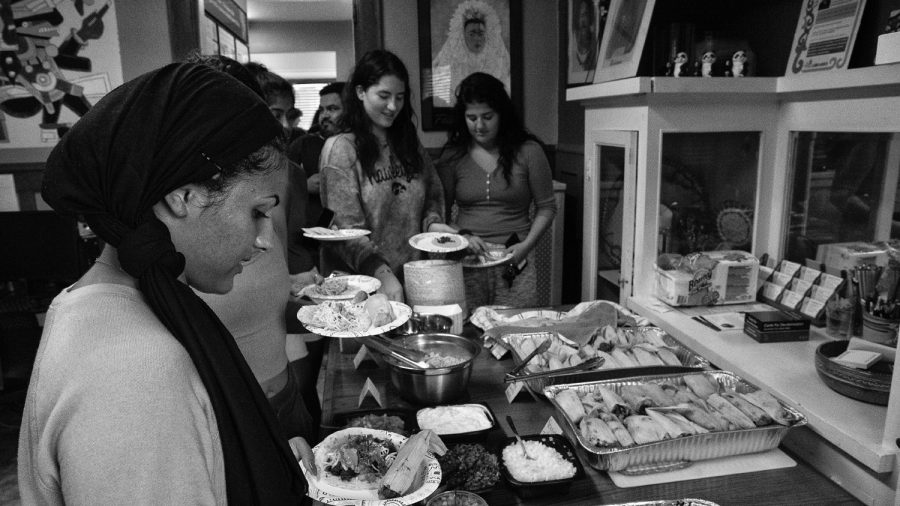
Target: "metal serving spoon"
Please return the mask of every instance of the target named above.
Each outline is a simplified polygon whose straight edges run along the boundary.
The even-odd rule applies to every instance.
[[[526,446],[523,439],[520,436],[510,415],[506,415],[506,420],[513,434],[521,446],[523,453],[527,460],[537,460],[528,454]]]

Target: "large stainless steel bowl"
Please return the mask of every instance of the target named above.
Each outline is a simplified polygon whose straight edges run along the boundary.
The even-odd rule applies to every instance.
[[[478,343],[459,335],[444,333],[426,333],[407,336],[393,341],[407,348],[428,353],[434,353],[444,356],[456,356],[467,358],[463,363],[443,368],[417,369],[399,362],[389,357],[384,358],[388,364],[392,383],[403,398],[412,403],[427,405],[444,404],[460,398],[466,391],[474,358],[479,354],[481,347]]]

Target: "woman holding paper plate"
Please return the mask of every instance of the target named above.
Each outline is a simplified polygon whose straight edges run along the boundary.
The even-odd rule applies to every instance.
[[[556,214],[550,167],[539,141],[525,129],[523,123],[501,81],[486,73],[473,73],[460,83],[453,112],[453,121],[439,166],[448,209],[455,203],[458,209],[456,224],[468,241],[473,255],[462,262],[468,267],[464,272],[467,306],[474,309],[479,306],[496,304],[523,307],[537,305],[534,248],[540,238],[550,226]],[[532,219],[529,212],[533,204],[535,212]]]
[[[373,276],[381,282],[380,291],[392,300],[403,301],[403,290],[397,274],[405,263],[420,258],[420,252],[408,244],[408,239],[422,232],[452,232],[452,228],[444,224],[444,204],[441,183],[428,155],[418,139],[409,104],[411,94],[407,68],[397,56],[385,50],[373,50],[362,56],[351,75],[343,96],[345,112],[341,119],[344,132],[328,139],[320,157],[322,206],[335,212],[333,223],[340,229],[351,228],[372,230],[370,235],[346,241],[323,243],[321,258],[323,274],[338,269]]]

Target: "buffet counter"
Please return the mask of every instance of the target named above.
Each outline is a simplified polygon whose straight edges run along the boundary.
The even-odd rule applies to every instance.
[[[838,485],[792,454],[797,463],[795,467],[619,489],[606,473],[595,470],[583,462],[587,475],[575,481],[566,495],[553,495],[525,500],[520,499],[502,479],[486,497],[490,505],[611,504],[644,501],[672,500],[687,498],[703,499],[723,505],[742,504],[860,504],[857,500]],[[496,415],[499,424],[488,434],[486,447],[494,452],[508,435],[505,420],[506,415],[513,416],[520,434],[537,434],[551,416],[559,418],[549,400],[531,398],[526,392],[520,393],[512,403],[508,402],[505,393],[504,374],[514,366],[509,355],[500,361],[483,349],[474,362],[467,397],[456,402],[485,402]],[[354,354],[341,353],[338,344],[332,341],[322,367],[323,397],[323,424],[331,419],[334,414],[358,409],[362,390],[367,379],[371,379],[379,391],[385,408],[418,409],[402,399],[390,381],[388,367],[367,360],[358,370],[354,365]],[[480,330],[468,324],[463,333],[467,338],[480,340]],[[362,407],[377,407],[374,400],[366,398]],[[794,430],[807,431],[803,426]]]

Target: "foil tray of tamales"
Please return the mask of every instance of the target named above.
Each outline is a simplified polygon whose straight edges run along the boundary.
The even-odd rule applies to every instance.
[[[581,345],[557,332],[538,332],[505,334],[501,339],[504,346],[511,350],[513,361],[522,371],[516,376],[534,392],[541,393],[546,386],[582,380],[592,377],[596,379],[704,369],[710,369],[709,361],[683,345],[677,340],[658,327],[652,326],[618,327],[606,326]],[[522,361],[546,341],[550,342],[549,347],[529,360],[528,365],[522,366]],[[578,368],[579,365],[596,358],[602,359],[600,365],[591,369]],[[529,380],[531,374],[539,375]]]
[[[730,372],[705,370],[693,372],[640,376],[621,379],[550,385],[542,390],[560,416],[563,429],[585,461],[598,470],[616,471],[626,474],[644,474],[682,468],[695,461],[766,451],[777,447],[790,429],[807,424],[806,418],[797,410]]]

